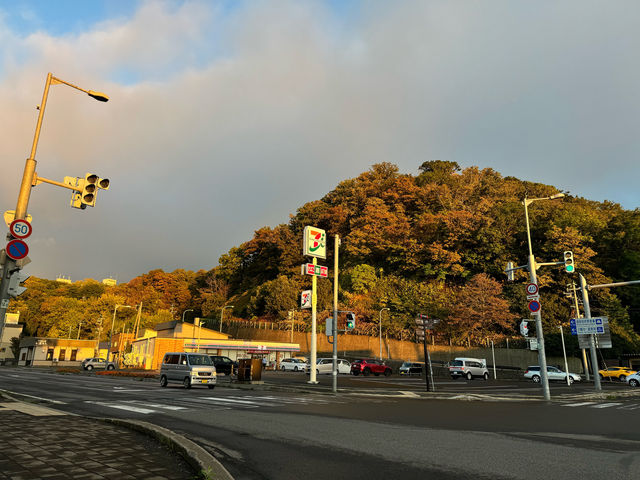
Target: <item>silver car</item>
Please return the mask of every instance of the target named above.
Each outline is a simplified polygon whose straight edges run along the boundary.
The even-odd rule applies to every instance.
[[[567,377],[567,373],[563,371],[556,367],[551,366],[547,366],[547,376],[549,381],[566,381]],[[540,370],[540,366],[528,366],[524,374],[524,377],[530,379],[535,383],[539,383],[541,381]],[[571,384],[581,381],[581,376],[577,374],[569,372],[569,383]]]
[[[181,383],[187,390],[194,385],[206,385],[210,389],[214,389],[217,382],[217,373],[213,362],[209,356],[204,354],[183,352],[173,352],[164,354],[160,372],[160,386],[165,387],[170,383]]]
[[[114,370],[116,367],[115,363],[108,361],[104,358],[89,358],[82,361],[81,365],[84,370],[90,371],[94,369],[99,369]]]
[[[308,364],[300,359],[294,358],[286,358],[280,361],[280,369],[283,371],[305,371],[308,365]]]

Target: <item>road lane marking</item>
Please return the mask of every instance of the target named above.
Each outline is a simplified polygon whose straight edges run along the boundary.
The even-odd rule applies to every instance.
[[[68,402],[59,401],[37,396],[30,395],[22,393],[5,390],[0,389],[0,391],[10,394],[12,394],[22,396],[39,400],[47,401],[47,402],[55,404],[65,404]]]
[[[590,407],[588,408],[606,408],[614,406],[622,405],[622,403],[605,403],[603,404],[594,405]]]
[[[202,397],[202,398],[214,403],[225,403],[229,404],[229,403],[247,407],[248,408],[258,408],[260,405],[255,402],[251,401],[241,400],[229,398],[215,397]]]
[[[565,404],[561,406],[568,407],[577,407],[582,406],[593,405],[597,402],[579,402],[581,403]]]
[[[169,410],[184,410],[188,408],[186,407],[177,406],[171,405],[166,405],[154,403],[148,403],[140,401],[134,400],[128,400],[130,401],[125,401],[125,403],[135,403],[136,405],[140,405],[153,408],[159,408]]]
[[[89,401],[85,401],[85,403],[95,404],[98,405],[110,408],[120,409],[122,410],[131,411],[137,413],[147,414],[152,413],[156,413],[156,410],[142,408],[129,405],[116,404],[105,402]]]

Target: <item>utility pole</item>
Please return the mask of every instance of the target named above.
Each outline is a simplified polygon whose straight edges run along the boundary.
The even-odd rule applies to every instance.
[[[594,335],[591,333],[589,340],[590,349],[595,389],[597,392],[602,390],[600,379],[598,372],[598,367],[597,354],[595,344]],[[585,318],[591,318],[591,315],[586,281],[581,273],[579,275],[579,282],[582,293]]]
[[[334,241],[334,287],[333,310],[332,335],[333,337],[333,355],[332,378],[332,390],[334,394],[337,393],[338,361],[337,362],[338,340],[338,330],[337,326],[338,318],[338,278],[339,252],[340,240],[338,235],[336,235]]]
[[[573,281],[569,286],[571,290],[572,297],[574,301],[574,307],[576,314],[576,318],[581,318],[578,299],[576,285]],[[585,374],[585,380],[588,381],[590,380],[589,368],[586,353],[586,349],[582,348],[581,350],[582,354],[583,363]]]

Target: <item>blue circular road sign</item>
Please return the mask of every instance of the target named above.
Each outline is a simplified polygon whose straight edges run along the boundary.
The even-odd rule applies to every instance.
[[[7,243],[5,250],[7,256],[14,260],[19,260],[25,258],[28,254],[29,250],[27,244],[23,241],[18,239],[14,239]]]
[[[529,307],[530,312],[535,313],[539,311],[541,307],[541,305],[539,301],[535,300],[531,300],[528,304],[528,309]]]

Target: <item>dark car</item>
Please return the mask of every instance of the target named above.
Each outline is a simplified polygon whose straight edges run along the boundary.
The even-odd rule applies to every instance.
[[[382,372],[385,376],[389,376],[393,373],[391,367],[387,366],[382,362],[378,360],[372,359],[361,359],[357,360],[351,364],[351,374],[356,376],[362,373],[365,377],[372,373],[376,376],[380,375]]]
[[[399,375],[422,375],[423,367],[424,369],[424,364],[419,362],[404,362],[399,369]]]
[[[213,355],[209,355],[214,364],[216,368],[218,374],[232,375],[234,371],[237,372],[238,363],[225,356]]]

